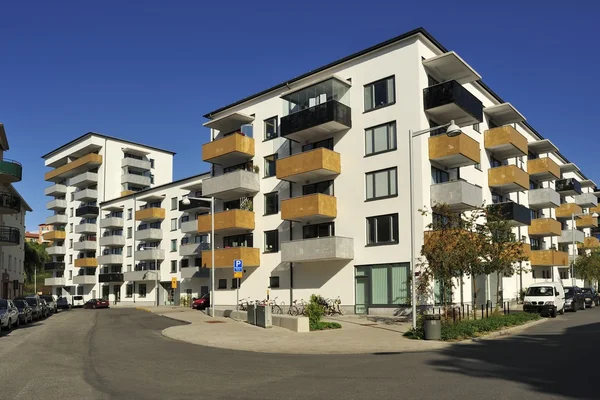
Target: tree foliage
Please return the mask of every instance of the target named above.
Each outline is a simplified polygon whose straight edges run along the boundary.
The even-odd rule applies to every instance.
[[[46,246],[42,244],[35,242],[29,242],[25,242],[25,246],[24,269],[26,281],[30,283],[33,281],[34,272],[37,268],[38,273],[43,270],[43,265],[50,260],[50,256],[48,254],[46,250]]]
[[[590,252],[584,252],[576,258],[574,265],[574,274],[580,278],[585,280],[594,281],[600,281],[600,249],[595,249]]]

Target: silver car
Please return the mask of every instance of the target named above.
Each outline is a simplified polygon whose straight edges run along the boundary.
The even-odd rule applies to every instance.
[[[18,327],[20,324],[19,313],[17,308],[11,300],[0,299],[0,329],[12,330],[13,326]]]

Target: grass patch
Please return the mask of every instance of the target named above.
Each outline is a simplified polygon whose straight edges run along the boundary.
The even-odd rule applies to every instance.
[[[311,331],[321,330],[340,329],[341,327],[342,326],[338,323],[334,322],[328,322],[320,321],[315,323],[311,323],[309,327]]]
[[[466,339],[476,337],[508,327],[516,326],[540,319],[540,315],[528,313],[515,313],[507,315],[492,315],[488,318],[473,320],[466,320],[454,322],[450,321],[446,321],[442,322],[441,337],[443,341],[449,341]],[[411,339],[424,339],[423,323],[423,319],[419,318],[417,322],[417,328],[407,331],[404,336]]]

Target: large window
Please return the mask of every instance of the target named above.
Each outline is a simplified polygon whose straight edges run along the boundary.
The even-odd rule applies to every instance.
[[[309,239],[323,237],[329,237],[335,235],[335,226],[333,222],[327,222],[329,223],[324,223],[311,225],[307,225],[303,226],[303,239]]]
[[[398,243],[398,214],[391,214],[387,215],[384,215],[367,218],[367,245],[377,245],[394,244]]]
[[[319,148],[325,148],[333,151],[334,144],[333,139],[334,138],[329,138],[316,142],[307,144],[302,146],[302,152],[304,152]]]
[[[334,192],[333,180],[328,181],[320,182],[317,183],[305,185],[302,188],[302,192],[303,196],[318,193],[325,194],[333,196]]]
[[[146,296],[146,284],[139,284],[138,287],[138,297],[141,298],[145,298]]]
[[[394,122],[389,123],[370,128],[365,130],[365,155],[373,155],[390,151],[396,150],[396,123]]]
[[[278,192],[271,192],[273,193],[268,193],[264,195],[264,215],[268,215],[277,214],[278,212]]]
[[[232,247],[253,247],[253,234],[244,234],[242,235],[238,235],[228,236],[223,238],[223,245],[225,248]]]
[[[126,298],[131,298],[133,293],[133,284],[129,284],[129,282],[126,286]]]
[[[434,167],[431,167],[431,170],[432,184],[437,184],[447,182],[451,179],[450,178],[448,171],[444,171]]]
[[[276,168],[277,154],[273,154],[264,158],[264,165],[265,169],[264,173],[264,177],[271,177],[276,175]]]
[[[176,273],[177,271],[177,262],[176,260],[172,260],[171,263],[171,270],[170,272],[172,273]]]
[[[368,305],[376,307],[379,306],[396,306],[409,304],[410,300],[409,267],[409,263],[396,263],[392,264],[384,264],[361,266],[356,266],[356,276],[362,279],[368,278],[368,290],[362,292],[366,297],[361,301],[366,301]]]
[[[171,210],[177,210],[178,206],[178,201],[177,197],[173,197],[175,198],[171,198]]]
[[[392,76],[369,84],[364,87],[364,95],[365,111],[368,111],[386,106],[395,103],[395,78]]]
[[[172,239],[171,242],[171,246],[170,251],[173,252],[177,251],[177,239]]]
[[[173,231],[177,230],[177,220],[178,219],[174,218],[172,219],[171,220],[171,231]]]
[[[265,231],[264,234],[264,252],[267,253],[271,253],[278,252],[279,250],[279,243],[278,230],[273,230],[269,231]]]
[[[264,141],[276,138],[278,135],[278,127],[277,129],[278,120],[277,116],[275,116],[264,121]]]
[[[397,167],[393,168],[366,173],[366,200],[372,200],[397,196]]]

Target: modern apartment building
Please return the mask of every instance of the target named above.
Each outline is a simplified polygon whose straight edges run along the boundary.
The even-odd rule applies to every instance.
[[[0,298],[11,298],[23,293],[24,271],[24,240],[26,211],[33,211],[12,184],[18,182],[22,179],[22,165],[16,161],[10,160],[4,157],[4,153],[10,149],[3,124],[0,124]]]
[[[456,53],[445,48],[425,30],[417,29],[359,52],[206,114],[212,139],[202,147],[202,160],[212,164],[211,177],[203,182],[202,194],[216,198],[215,231],[216,305],[235,305],[237,284],[232,275],[232,260],[242,258],[245,269],[239,296],[253,299],[276,298],[286,302],[307,298],[314,293],[341,300],[346,309],[360,313],[388,313],[409,305],[410,291],[411,261],[411,212],[416,221],[415,253],[418,258],[432,215],[424,216],[417,210],[444,202],[457,212],[467,212],[484,204],[502,204],[513,224],[515,233],[522,241],[530,260],[524,263],[530,272],[501,280],[502,299],[517,299],[520,290],[533,282],[559,280],[570,285],[569,256],[579,252],[571,244],[573,237],[581,250],[600,246],[597,236],[598,219],[590,214],[598,211],[596,185],[549,140],[531,126],[515,106],[505,101],[482,81],[482,77]],[[413,132],[453,122],[461,126],[462,134],[451,138],[441,129],[414,138],[415,208],[410,208],[409,141]],[[477,303],[496,299],[496,276],[477,277]],[[467,278],[453,289],[453,302],[470,302],[473,284]],[[197,233],[206,234],[211,229],[210,215],[199,216]],[[435,286],[425,304],[440,301],[442,288]],[[572,213],[579,214],[574,227],[570,221]],[[202,254],[203,266],[210,258],[210,252]]]

